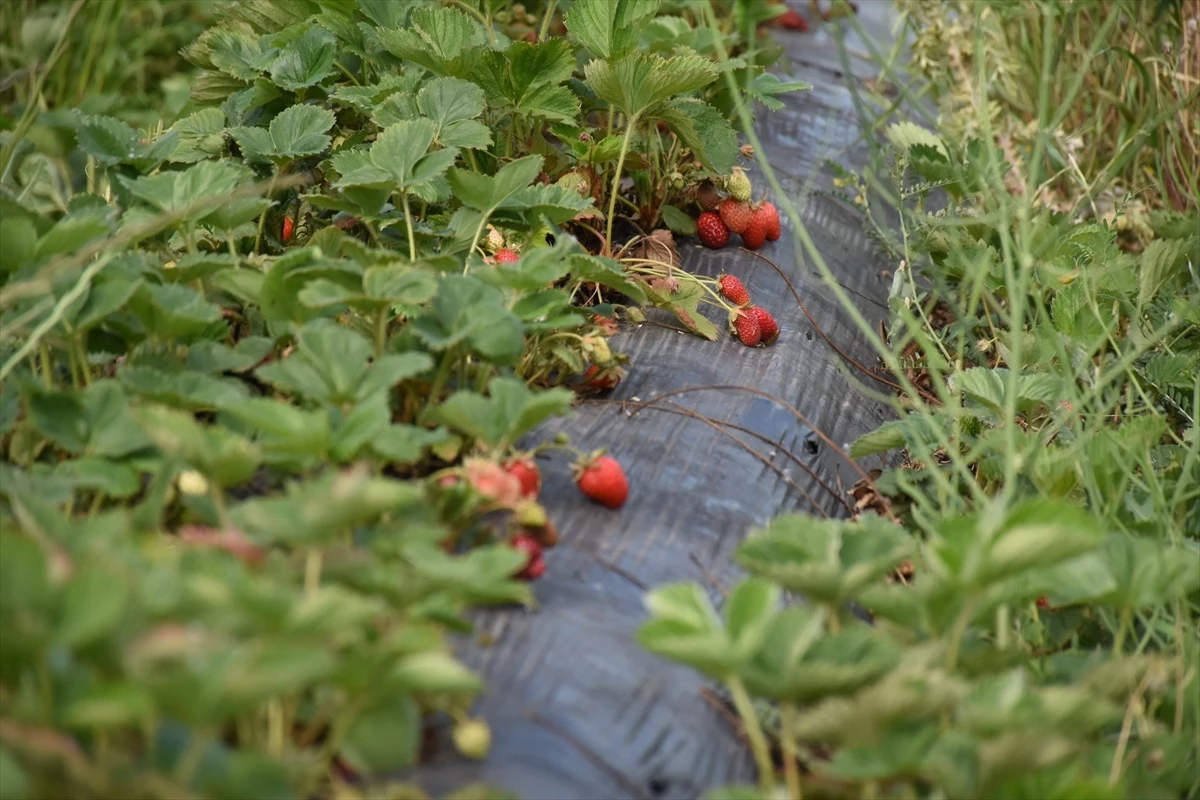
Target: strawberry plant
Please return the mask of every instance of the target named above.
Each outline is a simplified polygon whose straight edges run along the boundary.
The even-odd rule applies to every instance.
[[[537,3],[247,0],[224,4],[211,20],[180,7],[165,16],[190,68],[161,56],[170,81],[129,101],[99,92],[123,80],[146,81],[145,65],[90,60],[121,27],[124,5],[45,4],[44,13],[18,19],[0,59],[32,61],[29,83],[5,83],[0,147],[0,552],[0,795],[6,797],[324,797],[420,791],[382,780],[428,756],[427,726],[443,720],[464,755],[485,756],[490,732],[468,709],[482,682],[451,655],[446,633],[468,629],[462,612],[479,604],[530,604],[560,534],[539,502],[540,470],[569,466],[532,460],[557,448],[575,452],[581,490],[616,509],[630,491],[619,463],[556,443],[527,453],[521,441],[548,417],[568,412],[576,392],[612,389],[628,361],[607,344],[623,318],[642,319],[639,304],[660,304],[712,338],[695,313],[702,295],[726,308],[710,281],[683,272],[672,232],[693,234],[692,211],[729,179],[748,192],[726,73],[752,99],[778,108],[777,94],[804,88],[765,71],[781,51],[757,30],[785,10],[747,0],[707,7],[685,2]],[[718,39],[737,59],[718,64]]]

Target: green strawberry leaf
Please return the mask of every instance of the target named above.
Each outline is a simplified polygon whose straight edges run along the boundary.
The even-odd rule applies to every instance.
[[[238,485],[250,478],[257,470],[261,457],[257,447],[247,439],[218,426],[203,426],[189,413],[158,406],[148,406],[135,409],[134,416],[146,434],[164,455],[176,458],[196,469],[221,487]]]
[[[565,22],[570,38],[584,46],[595,59],[617,59],[635,49],[644,26],[658,11],[661,0],[613,0],[609,2],[574,2],[566,15]]]
[[[412,330],[427,346],[436,351],[443,351],[455,346],[464,344],[485,358],[499,364],[511,364],[520,356],[524,341],[523,332],[520,320],[506,308],[503,293],[471,276],[450,275],[442,278],[437,294],[427,312],[410,323]]]
[[[219,108],[205,108],[180,120],[171,127],[176,134],[176,147],[170,158],[171,162],[194,163],[219,156],[224,152],[226,119],[224,114]]]
[[[716,80],[718,72],[712,61],[694,54],[672,56],[667,58],[657,54],[640,52],[612,61],[597,60],[590,62],[584,70],[586,83],[602,99],[632,118],[638,118],[670,99],[706,86]]]
[[[332,70],[336,53],[337,41],[334,35],[320,26],[313,25],[301,36],[282,49],[270,67],[270,77],[275,84],[288,91],[294,91],[320,83]]]
[[[712,106],[700,100],[681,98],[676,98],[665,104],[656,107],[647,117],[664,121],[705,167],[719,174],[727,174],[737,161],[740,153],[735,132],[726,118]]]
[[[570,78],[576,66],[575,56],[569,44],[562,39],[551,39],[537,44],[516,41],[506,50],[486,53],[472,77],[485,91],[491,105],[502,110],[552,121],[573,122],[578,114],[579,100],[570,90],[561,84]]]
[[[379,41],[387,51],[398,58],[412,62],[440,76],[468,77],[480,52],[487,46],[487,37],[481,26],[463,11],[454,8],[434,6],[421,6],[411,13],[408,28],[390,28],[377,30]]]
[[[534,393],[520,379],[497,376],[489,385],[488,397],[470,391],[460,390],[432,410],[430,415],[433,419],[496,448],[515,441],[552,416],[566,414],[575,395],[568,390],[559,388]]]
[[[488,148],[492,141],[490,130],[476,119],[483,113],[486,103],[483,89],[475,83],[454,78],[437,78],[424,86],[416,97],[416,107],[423,116],[434,121],[436,125],[434,141],[444,147]]]
[[[258,37],[246,26],[214,27],[204,34],[197,46],[206,49],[208,60],[215,68],[240,81],[252,81],[260,75],[275,57],[275,50],[267,44],[268,37]]]

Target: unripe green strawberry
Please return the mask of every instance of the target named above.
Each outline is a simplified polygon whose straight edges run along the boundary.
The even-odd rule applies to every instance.
[[[730,195],[736,199],[745,202],[750,200],[752,193],[752,186],[747,175],[741,168],[735,167],[726,182],[726,187]]]
[[[487,723],[481,719],[464,719],[456,724],[452,735],[457,750],[465,756],[476,759],[485,759],[490,749],[491,739],[491,732]]]
[[[487,249],[494,252],[504,248],[504,237],[500,231],[493,227],[489,226],[486,242]]]

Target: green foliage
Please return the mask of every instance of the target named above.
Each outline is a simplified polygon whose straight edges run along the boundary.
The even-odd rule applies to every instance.
[[[447,633],[471,629],[463,613],[474,604],[533,604],[530,586],[514,579],[528,559],[509,544],[537,505],[492,481],[524,437],[552,416],[568,413],[575,394],[563,386],[593,365],[612,370],[625,358],[607,347],[608,318],[646,301],[695,315],[698,293],[673,299],[651,293],[647,278],[614,259],[613,235],[633,239],[671,213],[676,228],[699,183],[730,171],[740,151],[718,81],[714,30],[698,23],[698,10],[622,1],[614,16],[581,1],[541,27],[570,33],[526,43],[512,11],[473,1],[452,5],[402,0],[254,0],[222,5],[113,2],[18,4],[0,9],[0,61],[15,90],[0,97],[0,381],[0,796],[7,798],[425,796],[416,789],[378,781],[419,762],[427,716],[441,712],[462,723],[483,682],[451,655]],[[729,34],[748,55],[739,68],[764,99],[803,87],[764,77],[771,49]],[[739,652],[748,657],[763,634],[759,608],[778,593],[762,586],[731,619]],[[596,218],[617,198],[640,210],[636,224],[609,209],[608,238],[598,243]],[[495,263],[500,247],[520,252],[516,263]],[[121,63],[113,56],[152,54],[156,62]],[[464,797],[501,796],[473,786]],[[695,330],[716,337],[706,319]]]
[[[741,721],[760,770],[758,786],[714,790],[708,797],[779,797],[777,759],[788,797],[1200,797],[1200,681],[1196,632],[1200,614],[1200,315],[1200,218],[1196,209],[1195,80],[1184,13],[1170,4],[1117,3],[1108,8],[1056,2],[1009,5],[903,1],[921,81],[891,72],[890,53],[850,20],[883,73],[871,91],[854,86],[862,129],[881,133],[862,176],[835,164],[837,196],[852,201],[895,269],[884,341],[844,294],[841,301],[901,388],[894,418],[849,446],[864,479],[854,490],[860,512],[847,521],[785,515],[750,533],[735,555],[755,586],[795,593],[798,602],[762,608],[766,633],[748,656],[732,645],[733,590],[726,600],[724,623],[698,584],[651,591],[640,639],[647,648],[717,679]],[[831,287],[837,282],[814,247],[806,251]]]

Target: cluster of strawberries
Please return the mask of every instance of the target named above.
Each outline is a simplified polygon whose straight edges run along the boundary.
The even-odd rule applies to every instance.
[[[752,189],[749,179],[741,168],[735,168],[732,174],[726,181],[728,196],[722,199],[715,190],[701,191],[697,198],[703,210],[697,220],[697,236],[704,246],[714,249],[723,248],[728,243],[731,233],[741,234],[744,248],[756,250],[767,241],[775,241],[781,237],[781,223],[778,211],[772,203],[765,201],[751,203]]]
[[[730,323],[738,338],[745,345],[750,347],[773,344],[779,335],[780,329],[777,322],[771,313],[762,307],[753,305],[748,291],[741,280],[732,275],[725,274],[718,277],[718,284],[721,294],[736,306],[730,313]]]
[[[443,488],[450,489],[464,482],[484,499],[483,511],[509,510],[516,533],[509,538],[511,546],[525,554],[526,558],[514,577],[520,580],[533,581],[543,576],[546,570],[543,550],[556,546],[559,537],[557,529],[538,501],[542,482],[540,471],[532,452],[515,454],[501,463],[486,458],[468,458],[462,465],[440,473],[436,482]],[[574,480],[583,495],[597,503],[615,509],[623,505],[629,493],[628,481],[619,461],[599,450],[588,454],[580,453],[572,466]],[[572,449],[556,442],[552,445],[543,445],[536,449]]]

